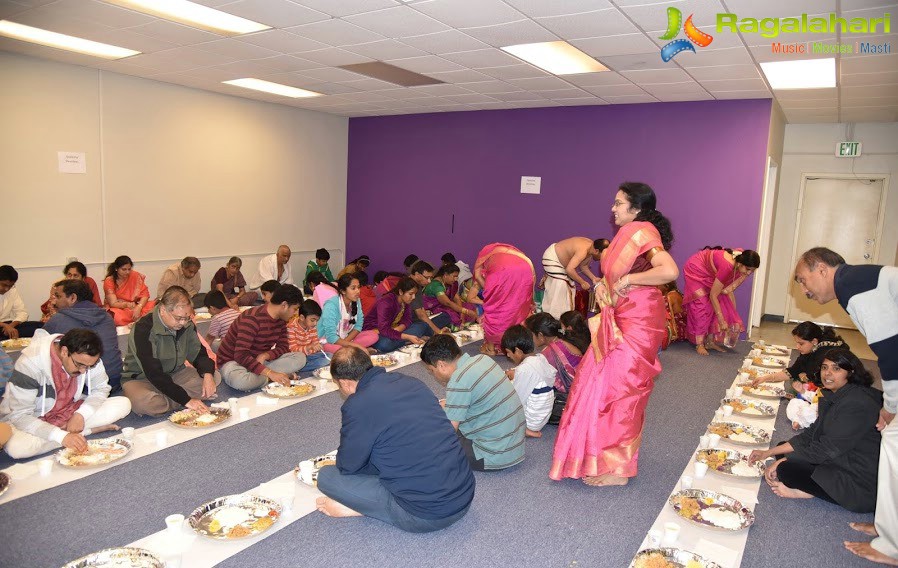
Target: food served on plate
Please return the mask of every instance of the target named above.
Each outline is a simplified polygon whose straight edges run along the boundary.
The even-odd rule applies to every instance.
[[[762,383],[757,386],[745,386],[743,392],[748,395],[763,398],[767,398],[776,399],[786,397],[787,393],[783,387],[768,383]]]
[[[212,318],[212,314],[206,312],[195,313],[195,318],[198,320],[208,320]]]
[[[752,445],[767,443],[770,441],[770,434],[764,430],[741,424],[734,422],[713,422],[708,427],[708,432],[718,435],[734,443]]]
[[[711,471],[737,477],[754,478],[758,478],[762,476],[764,471],[764,463],[758,462],[753,465],[749,465],[747,456],[733,450],[711,449],[704,449],[697,452],[695,457],[696,461],[706,463]]]
[[[11,479],[8,474],[4,473],[5,472],[0,472],[0,497],[8,490],[11,483]]]
[[[8,351],[13,350],[21,350],[30,345],[31,338],[19,338],[15,339],[9,339],[0,341],[0,345],[3,349]]]
[[[256,535],[270,528],[278,519],[281,513],[281,507],[273,500],[263,497],[252,495],[232,495],[214,500],[196,509],[189,518],[190,526],[199,534],[217,539],[236,539]]]
[[[337,452],[333,450],[333,452],[320,456],[314,458],[310,460],[314,466],[309,479],[304,479],[301,474],[300,466],[294,467],[294,474],[298,480],[310,485],[316,486],[318,473],[322,467],[336,466],[336,460]]]
[[[114,438],[99,440],[88,440],[88,452],[80,453],[68,448],[61,449],[56,455],[57,462],[62,466],[75,468],[84,467],[92,467],[111,463],[125,456],[131,449],[131,443],[126,440]]]
[[[673,548],[667,548],[659,549],[647,549],[640,551],[635,557],[629,568],[721,568],[718,564],[707,560],[700,556],[685,550]]]
[[[392,355],[387,354],[385,355],[375,355],[371,356],[371,360],[373,365],[379,367],[391,367],[398,364],[398,359]]]
[[[169,418],[170,422],[177,426],[188,428],[201,428],[210,427],[220,423],[230,418],[231,414],[229,409],[223,408],[210,408],[208,412],[202,413],[192,410],[184,410],[173,413]]]
[[[769,368],[774,369],[780,369],[785,367],[787,364],[775,358],[769,357],[753,357],[751,361],[753,366]]]
[[[285,386],[275,382],[270,382],[263,387],[263,392],[268,395],[279,398],[292,398],[306,396],[310,394],[315,390],[315,386],[300,380],[291,380],[289,386]]]
[[[313,375],[319,378],[331,380],[332,376],[330,372],[329,367],[322,367],[313,371]]]
[[[709,527],[734,531],[749,527],[754,521],[754,514],[738,501],[729,496],[711,491],[699,489],[684,489],[676,493],[669,498],[669,503],[678,515],[694,523]]]
[[[165,564],[160,558],[148,550],[131,547],[121,547],[101,550],[67,563],[63,568],[164,568]]]
[[[726,398],[722,400],[722,404],[731,406],[734,413],[749,416],[761,416],[768,417],[773,416],[777,413],[770,405],[757,401],[750,400],[742,398]]]

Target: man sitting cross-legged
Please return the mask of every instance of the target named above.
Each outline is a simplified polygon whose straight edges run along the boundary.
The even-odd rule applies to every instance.
[[[91,330],[75,328],[62,335],[36,332],[31,344],[23,350],[17,361],[0,406],[0,421],[9,423],[12,427],[11,437],[4,449],[11,458],[20,459],[31,457],[63,446],[80,452],[87,451],[86,435],[119,428],[113,423],[128,415],[131,409],[129,399],[122,397],[109,397],[110,388],[101,357],[102,345],[98,335]]]
[[[217,352],[218,364],[225,383],[237,390],[248,391],[259,388],[271,381],[288,386],[293,374],[298,372],[305,366],[306,356],[301,352],[290,352],[287,331],[287,322],[295,316],[303,299],[301,291],[293,284],[283,284],[273,292],[269,303],[246,310],[232,323]]]
[[[463,450],[453,428],[432,392],[420,381],[373,365],[367,353],[358,347],[343,347],[334,355],[330,370],[345,400],[341,408],[342,422],[336,466],[322,468],[318,473],[317,488],[327,496],[317,500],[318,510],[332,517],[370,516],[409,532],[429,532],[448,527],[466,514],[474,495],[475,481]]]

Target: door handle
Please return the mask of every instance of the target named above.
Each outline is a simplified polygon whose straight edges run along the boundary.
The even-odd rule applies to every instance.
[[[868,260],[871,259],[871,255],[868,253],[866,253],[862,256],[864,256],[864,259]]]

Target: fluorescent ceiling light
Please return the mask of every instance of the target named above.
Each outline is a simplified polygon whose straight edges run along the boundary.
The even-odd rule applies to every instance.
[[[764,73],[773,89],[778,90],[831,88],[836,87],[835,58],[830,58],[824,59],[797,60],[766,62],[760,64]]]
[[[238,35],[270,29],[269,26],[186,0],[105,0],[106,2],[193,27],[225,35]]]
[[[6,20],[0,20],[0,35],[24,41],[60,49],[108,59],[119,59],[139,54],[141,52],[107,44],[101,43],[20,24]]]
[[[556,75],[565,75],[589,73],[607,71],[608,69],[597,60],[564,41],[525,44],[503,47],[501,49],[527,62]]]
[[[223,83],[253,90],[261,91],[292,98],[298,98],[323,96],[319,93],[254,78],[242,78],[233,80],[223,81]]]

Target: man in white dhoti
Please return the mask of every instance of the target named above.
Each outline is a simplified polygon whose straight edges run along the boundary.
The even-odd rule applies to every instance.
[[[543,254],[542,261],[544,273],[540,286],[545,288],[542,304],[543,311],[552,314],[557,320],[563,313],[574,309],[574,300],[577,284],[582,288],[587,290],[601,279],[591,272],[588,264],[600,259],[601,252],[610,244],[607,239],[592,240],[585,237],[572,237],[550,245]],[[583,273],[586,277],[581,276],[579,272]]]

